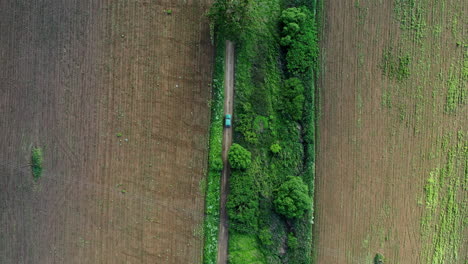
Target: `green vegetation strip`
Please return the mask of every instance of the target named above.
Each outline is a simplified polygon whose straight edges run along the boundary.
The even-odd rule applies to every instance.
[[[204,229],[205,242],[204,245],[204,264],[213,264],[217,263],[218,240],[219,218],[220,210],[219,206],[220,194],[220,177],[223,166],[222,157],[223,118],[224,94],[224,47],[225,49],[224,39],[218,39],[216,42],[216,53],[214,73],[213,84],[213,94],[211,103],[212,111],[209,145],[209,167],[206,184],[205,220]]]
[[[317,62],[318,50],[314,2],[297,0],[285,1],[279,0],[237,1],[217,0],[210,12],[210,17],[214,23],[214,31],[217,37],[234,40],[236,44],[235,93],[233,122],[234,132],[234,144],[229,154],[232,171],[230,178],[230,191],[227,203],[227,209],[229,220],[229,263],[312,263],[312,239],[313,207],[312,201],[314,189],[315,157],[315,78],[318,66]]]

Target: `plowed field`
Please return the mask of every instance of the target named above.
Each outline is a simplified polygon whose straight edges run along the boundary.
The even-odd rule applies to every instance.
[[[325,1],[323,39],[322,43],[323,57],[320,84],[321,106],[317,160],[315,243],[318,263],[370,263],[378,251],[384,255],[387,263],[465,263],[467,234],[462,221],[468,217],[466,183],[468,115],[467,100],[467,24],[468,10],[464,1],[399,0],[395,1],[354,1]]]
[[[204,199],[201,189],[207,162],[207,136],[210,118],[211,79],[213,48],[210,42],[208,22],[204,15],[211,1],[125,1],[98,1],[6,0],[0,2],[0,188],[0,263],[175,263],[200,263],[202,254],[202,231]],[[42,178],[34,182],[28,165],[33,145],[44,149],[44,172]]]

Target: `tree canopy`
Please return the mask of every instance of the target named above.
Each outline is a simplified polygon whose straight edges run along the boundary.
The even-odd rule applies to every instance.
[[[251,153],[243,147],[241,145],[235,143],[233,143],[229,150],[228,157],[229,162],[232,168],[237,169],[245,169],[249,167],[251,163]]]
[[[248,20],[247,13],[247,8],[249,4],[250,0],[218,0],[213,3],[211,8],[208,13],[208,16],[216,29],[216,32],[223,34],[227,37],[232,39],[237,38],[242,31],[246,24]]]
[[[287,48],[286,60],[287,62],[287,67],[290,72],[294,74],[298,74],[306,72],[315,62],[319,52],[317,38],[316,25],[312,15],[308,9],[304,7],[292,7],[283,11],[280,19],[282,26],[280,44]]]
[[[277,212],[289,218],[298,218],[302,217],[307,210],[311,207],[311,199],[308,194],[308,189],[307,185],[303,182],[301,178],[296,176],[289,176],[285,182],[275,191],[276,197],[274,200],[274,205]]]

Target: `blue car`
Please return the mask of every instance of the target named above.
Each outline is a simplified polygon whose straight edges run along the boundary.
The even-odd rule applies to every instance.
[[[231,126],[231,116],[230,114],[226,114],[225,117],[225,126],[226,128],[230,128]]]

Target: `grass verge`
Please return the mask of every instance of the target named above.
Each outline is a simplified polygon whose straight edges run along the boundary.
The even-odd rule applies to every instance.
[[[215,264],[217,261],[218,239],[219,220],[220,179],[221,171],[223,166],[222,159],[223,116],[224,92],[224,47],[225,49],[224,39],[218,39],[216,42],[216,53],[214,73],[213,84],[213,94],[211,104],[212,111],[210,132],[209,145],[209,166],[206,184],[205,217],[204,230],[204,247],[203,264]]]

